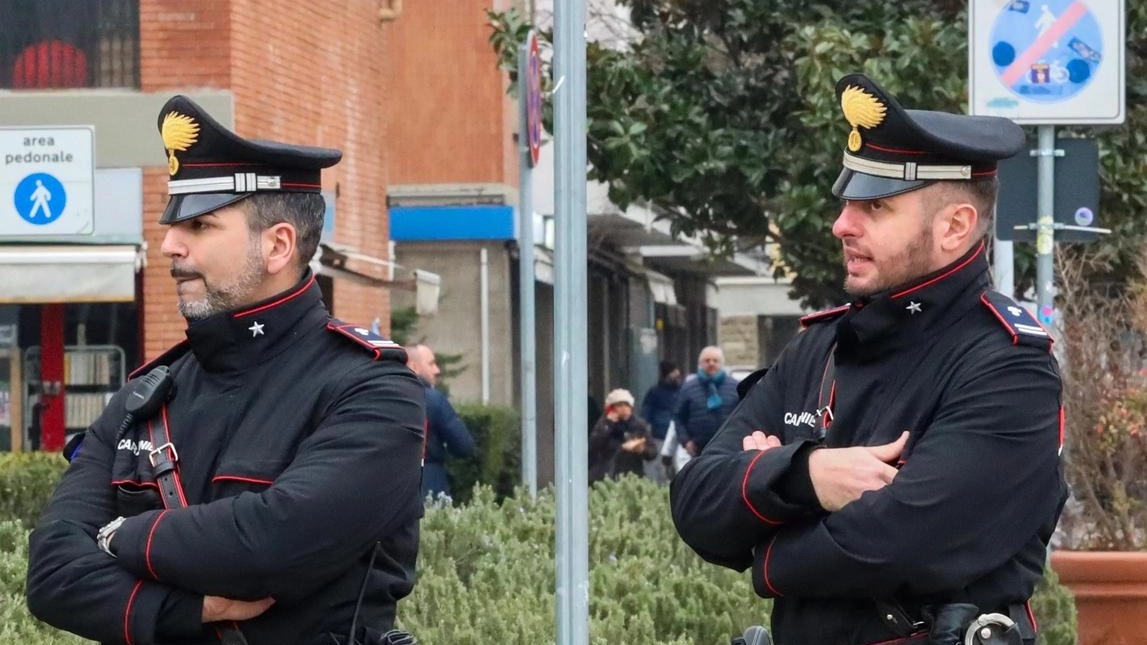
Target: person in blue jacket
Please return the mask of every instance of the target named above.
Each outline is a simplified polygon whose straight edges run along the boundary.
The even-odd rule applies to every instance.
[[[445,395],[435,388],[440,370],[436,362],[436,357],[430,346],[418,344],[408,349],[408,365],[422,381],[425,388],[427,421],[424,465],[422,483],[422,495],[436,498],[443,494],[449,496],[451,492],[444,463],[448,455],[461,458],[472,457],[476,451],[476,443],[468,429],[459,417]]]
[[[698,371],[680,389],[674,421],[677,441],[684,446],[690,456],[697,456],[738,405],[737,383],[724,369],[724,354],[718,346],[707,346],[701,352],[698,359]]]

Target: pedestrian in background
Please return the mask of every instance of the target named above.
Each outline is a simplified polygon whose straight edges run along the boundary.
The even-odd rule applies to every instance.
[[[590,453],[589,478],[591,482],[608,477],[613,478],[626,473],[644,475],[644,463],[654,460],[658,453],[651,440],[649,424],[633,413],[634,398],[627,389],[615,389],[606,396],[605,413],[598,421],[590,435],[589,442]]]
[[[677,439],[691,456],[697,456],[737,406],[738,397],[735,379],[731,378],[724,369],[724,354],[718,346],[707,346],[699,353],[698,370],[695,376],[687,380],[681,389],[674,423]]]
[[[476,443],[471,434],[450,403],[446,395],[436,389],[437,379],[441,372],[432,349],[424,344],[416,344],[408,349],[408,365],[420,379],[425,389],[427,422],[425,452],[422,483],[422,495],[434,498],[444,495],[449,496],[451,492],[445,465],[447,456],[458,458],[472,458],[476,451]]]
[[[659,453],[664,443],[676,409],[683,375],[677,365],[670,361],[661,361],[659,367],[659,380],[657,384],[649,388],[642,400],[641,416],[651,426],[651,442]],[[646,476],[657,481],[666,481],[666,473],[664,468],[655,460],[646,463]]]

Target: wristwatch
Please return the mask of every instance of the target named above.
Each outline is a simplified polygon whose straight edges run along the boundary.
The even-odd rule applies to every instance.
[[[125,520],[125,517],[119,516],[99,529],[96,536],[96,540],[98,548],[112,557],[117,557],[110,549],[110,542],[115,533]]]

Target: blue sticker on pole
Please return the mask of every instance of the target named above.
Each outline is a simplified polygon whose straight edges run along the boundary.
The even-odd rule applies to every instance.
[[[47,225],[57,220],[65,210],[67,203],[67,193],[62,183],[53,175],[45,173],[33,173],[21,180],[14,191],[14,206],[21,218],[34,225]]]
[[[993,69],[1004,86],[1026,100],[1044,103],[1056,103],[1072,98],[1090,84],[1103,60],[1103,44],[1099,22],[1083,0],[1043,0],[1039,2],[1012,0],[1007,11],[1000,11],[991,32]]]

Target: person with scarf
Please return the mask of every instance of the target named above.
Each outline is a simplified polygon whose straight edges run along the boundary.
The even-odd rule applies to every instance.
[[[738,402],[736,381],[724,371],[724,354],[718,346],[707,346],[700,352],[697,373],[681,387],[674,421],[677,439],[693,457],[698,455],[733,411]]]

